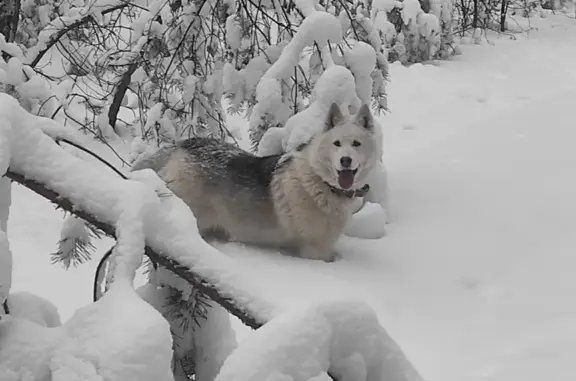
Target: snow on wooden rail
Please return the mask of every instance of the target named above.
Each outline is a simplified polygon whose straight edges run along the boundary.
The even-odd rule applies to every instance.
[[[100,337],[97,344],[104,349],[112,342],[122,354],[127,344],[140,340],[150,353],[171,348],[167,323],[138,297],[132,288],[136,269],[141,263],[143,252],[191,284],[252,328],[263,327],[244,341],[225,361],[217,380],[319,380],[416,381],[422,380],[400,349],[380,325],[374,311],[363,303],[338,301],[310,305],[293,311],[284,311],[272,301],[258,297],[260,285],[249,281],[251,275],[243,273],[237,263],[200,238],[193,215],[179,197],[158,197],[158,193],[170,192],[151,169],[130,173],[130,180],[123,180],[107,168],[78,158],[61,149],[44,131],[53,131],[63,128],[54,121],[29,114],[10,96],[0,93],[0,172],[93,224],[118,240],[112,260],[112,278],[108,292],[98,302],[79,310],[49,343],[55,354],[62,349],[61,342],[68,343],[81,337],[87,325],[100,334],[84,337]],[[169,357],[161,355],[161,366],[144,362],[138,370],[116,369],[125,377],[143,376],[142,380],[165,379]],[[124,361],[140,361],[143,354],[115,357],[104,351],[99,358],[101,367],[115,368]],[[121,340],[105,327],[111,326],[119,332],[126,323],[130,325],[128,340]],[[85,346],[73,355],[81,359]],[[115,312],[111,315],[103,312],[104,307]],[[21,333],[33,328],[21,325]],[[151,366],[156,373],[146,374]],[[153,349],[154,343],[161,343],[160,347]]]

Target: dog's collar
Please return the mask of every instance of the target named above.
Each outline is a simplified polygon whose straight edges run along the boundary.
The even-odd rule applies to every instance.
[[[328,183],[326,183],[330,189],[332,193],[342,197],[352,198],[357,197],[362,197],[369,191],[370,187],[368,184],[364,185],[361,189],[346,190],[336,187]]]

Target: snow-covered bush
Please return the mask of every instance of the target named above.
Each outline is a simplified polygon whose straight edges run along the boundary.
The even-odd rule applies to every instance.
[[[70,0],[56,3],[50,0],[30,0],[22,3],[22,19],[14,47],[5,45],[3,51],[18,59],[27,71],[43,73],[45,65],[49,63],[52,71],[57,60],[64,62],[57,75],[50,73],[51,87],[58,86],[65,88],[50,94],[57,104],[49,116],[62,120],[107,141],[119,135],[130,147],[134,140],[158,145],[191,135],[205,135],[234,140],[226,125],[226,103],[229,112],[246,112],[249,117],[257,103],[256,89],[278,58],[291,52],[296,54],[280,75],[282,106],[272,115],[258,114],[268,127],[284,122],[292,115],[306,107],[316,79],[322,71],[321,44],[332,53],[341,56],[355,42],[362,41],[371,45],[378,54],[378,64],[371,75],[376,79],[372,91],[376,111],[386,110],[385,80],[388,73],[382,41],[362,3],[333,1],[321,4],[314,1],[281,3],[270,1],[255,3],[248,0],[176,1],[152,0],[136,3],[120,1],[92,1],[87,3]],[[292,40],[298,30],[309,28],[321,31],[313,22],[315,17],[306,22],[306,17],[312,10],[338,17],[326,39],[314,41],[315,35],[308,33],[308,40],[298,47]],[[337,26],[342,30],[343,40],[335,41],[332,37]],[[24,51],[14,54],[16,45]]]
[[[405,64],[420,62],[435,59],[447,59],[454,55],[456,48],[453,37],[453,0],[404,0],[400,1],[390,0],[374,0],[371,4],[370,14],[375,26],[383,37],[388,53],[389,62],[399,61]]]
[[[461,37],[461,43],[481,43],[486,39],[487,31],[514,33],[528,32],[531,28],[530,23],[523,22],[518,18],[526,18],[537,17],[546,18],[550,11],[564,12],[570,15],[574,8],[572,0],[492,0],[486,1],[472,0],[454,1],[454,17],[455,33]]]
[[[491,30],[504,31],[507,27],[506,16],[511,0],[492,0],[487,2],[476,0],[467,0],[460,2],[455,2],[454,6],[455,14],[455,33],[462,37],[466,37],[461,43],[467,43],[467,38],[471,38],[474,43],[481,43],[481,39],[487,30]]]
[[[65,16],[68,12],[71,3],[67,0],[55,2],[54,0],[23,0],[20,5],[20,18],[14,41],[20,45],[27,47],[34,47],[38,42],[40,32],[49,25],[51,21],[60,16]]]

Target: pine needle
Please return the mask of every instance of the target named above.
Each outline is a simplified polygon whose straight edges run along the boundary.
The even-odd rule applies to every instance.
[[[100,239],[104,234],[94,226],[72,215],[67,218],[63,227],[63,236],[58,243],[58,251],[51,254],[51,264],[56,264],[60,263],[67,271],[71,266],[76,267],[90,260],[92,254],[96,248],[91,242],[93,238]]]

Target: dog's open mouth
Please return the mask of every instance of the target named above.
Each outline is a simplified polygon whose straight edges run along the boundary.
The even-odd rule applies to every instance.
[[[339,186],[343,189],[347,189],[351,188],[354,182],[354,178],[358,170],[359,169],[350,170],[352,169],[345,169],[337,171],[338,175],[338,182]]]

